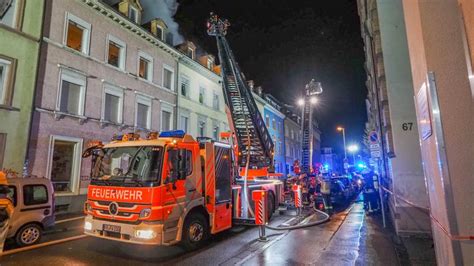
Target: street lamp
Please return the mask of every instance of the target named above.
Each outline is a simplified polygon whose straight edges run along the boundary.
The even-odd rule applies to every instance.
[[[359,146],[355,144],[352,144],[348,146],[347,149],[351,154],[352,152],[353,161],[353,165],[355,165],[355,152],[356,154],[359,149]]]
[[[343,139],[344,151],[344,160],[347,161],[346,143],[345,134],[345,128],[340,126],[338,128],[337,126],[337,131],[342,132]]]
[[[303,106],[304,104],[304,99],[299,99],[297,103],[299,106]]]

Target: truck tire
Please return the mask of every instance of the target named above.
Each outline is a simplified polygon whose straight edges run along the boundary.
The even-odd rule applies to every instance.
[[[200,248],[206,241],[209,237],[209,226],[204,216],[200,213],[191,213],[185,220],[183,230],[182,243],[186,250],[194,250]]]
[[[268,193],[267,202],[267,215],[269,221],[273,215],[275,211],[275,197],[272,191]]]
[[[41,240],[42,234],[42,227],[37,224],[33,223],[29,223],[21,227],[18,231],[15,236],[15,240],[18,245],[21,246],[27,246],[32,245],[37,243]]]

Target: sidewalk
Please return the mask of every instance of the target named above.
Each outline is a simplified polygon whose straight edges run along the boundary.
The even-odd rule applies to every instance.
[[[371,217],[366,217],[364,211],[362,202],[357,202],[353,205],[352,209],[344,214],[333,217],[331,222],[323,226],[318,226],[292,231],[280,240],[253,257],[243,263],[246,265],[400,265],[395,246],[389,232],[381,228]],[[333,222],[339,219],[344,219],[343,223]]]

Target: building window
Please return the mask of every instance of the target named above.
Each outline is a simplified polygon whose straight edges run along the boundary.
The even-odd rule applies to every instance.
[[[213,69],[213,60],[209,58],[207,60],[207,68],[211,70]]]
[[[275,131],[276,129],[276,123],[275,119],[272,119],[272,127]]]
[[[193,49],[189,47],[187,49],[187,53],[186,53],[188,57],[189,57],[194,60],[195,58],[195,53],[194,49]]]
[[[153,78],[152,76],[153,74],[153,58],[150,56],[142,52],[139,52],[139,57],[138,76],[141,78],[147,80],[151,82]]]
[[[203,119],[202,119],[198,121],[198,127],[199,137],[205,137],[206,135],[206,121]]]
[[[213,107],[215,110],[219,110],[220,106],[219,105],[219,98],[218,94],[214,93],[213,96]]]
[[[156,34],[157,32],[157,37],[161,40],[165,39],[164,38],[164,32],[163,28],[159,25],[157,25]]]
[[[68,47],[85,54],[89,54],[89,45],[91,25],[83,20],[69,13],[67,13],[66,33],[65,42],[64,44]]]
[[[121,69],[125,69],[125,62],[126,44],[118,39],[112,36],[109,36],[108,39],[107,63],[113,66],[117,67]]]
[[[150,129],[151,127],[151,98],[141,95],[137,95],[136,100],[135,123],[135,127],[145,129]]]
[[[182,115],[180,119],[180,129],[186,132],[188,132],[189,121],[189,117],[188,116],[184,116]]]
[[[11,105],[11,97],[13,93],[14,74],[15,70],[16,62],[15,60],[0,56],[0,105]]]
[[[123,102],[123,98],[124,94],[122,89],[116,87],[108,84],[106,84],[104,88],[103,110],[103,114],[102,116],[103,120],[117,124],[122,124]]]
[[[3,169],[3,164],[5,156],[6,143],[7,135],[6,133],[0,133],[0,169]]]
[[[199,92],[199,103],[204,104],[205,100],[205,89],[202,87],[200,87]]]
[[[219,140],[219,137],[220,129],[218,125],[214,125],[213,130],[213,139],[217,141]]]
[[[161,113],[161,131],[167,131],[172,130],[172,111],[168,110],[162,110]]]
[[[269,117],[270,116],[266,116],[265,119],[265,123],[268,128],[270,126]]]
[[[14,28],[18,26],[18,24],[17,26],[19,19],[18,20],[19,13],[18,15],[19,0],[2,0],[4,1],[0,1],[0,23]]]
[[[186,77],[182,76],[181,79],[181,95],[185,97],[189,97],[189,93],[190,83],[189,79]]]
[[[83,140],[74,138],[55,136],[51,136],[51,148],[49,162],[50,169],[49,171],[49,175],[56,193],[67,193],[76,192],[78,185],[81,161],[82,141]]]
[[[78,115],[82,116],[84,113],[84,104],[86,85],[86,77],[78,73],[64,69],[62,69],[61,72],[60,81],[59,100],[57,105],[57,109],[61,112],[70,114],[74,115]]]
[[[170,90],[174,90],[173,82],[173,78],[174,72],[171,68],[165,66],[163,69],[163,87],[168,89]]]
[[[130,6],[129,11],[129,16],[130,20],[137,24],[139,24],[139,13],[138,9],[132,6]]]

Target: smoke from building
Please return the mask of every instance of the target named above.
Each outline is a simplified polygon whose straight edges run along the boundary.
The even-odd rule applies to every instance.
[[[155,18],[160,18],[167,24],[169,32],[173,35],[173,44],[175,45],[183,42],[184,40],[183,36],[179,32],[179,25],[173,18],[177,10],[179,5],[176,0],[141,0],[140,2],[143,8],[143,14],[142,21],[147,22]]]

